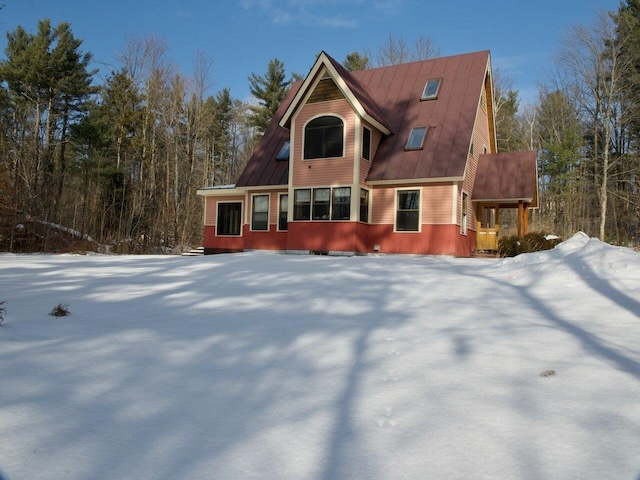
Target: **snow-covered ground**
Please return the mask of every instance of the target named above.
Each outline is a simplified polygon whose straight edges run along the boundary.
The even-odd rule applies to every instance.
[[[578,235],[551,251],[498,260],[400,256],[358,257],[309,257],[256,253],[200,257],[0,255],[0,301],[6,301],[7,314],[0,330],[0,469],[9,480],[220,479],[640,479],[640,254]],[[68,304],[70,317],[54,317],[47,314],[58,304]]]

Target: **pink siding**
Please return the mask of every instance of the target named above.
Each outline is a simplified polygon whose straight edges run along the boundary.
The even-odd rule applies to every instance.
[[[457,202],[457,224],[461,226],[462,210],[462,196],[463,190],[469,195],[470,201],[475,181],[478,164],[478,158],[480,154],[484,153],[483,148],[487,147],[487,153],[491,153],[491,146],[489,130],[488,115],[479,105],[477,109],[475,127],[473,132],[474,150],[473,155],[469,155],[464,180],[459,186]],[[469,203],[467,225],[468,229],[475,230],[476,222],[476,213],[471,202]]]
[[[411,186],[401,186],[403,187],[421,189],[421,224],[451,224],[453,204],[453,184],[424,184],[413,187]],[[394,225],[395,221],[395,203],[396,187],[382,187],[376,186],[373,191],[372,214],[372,223],[377,224],[389,224]]]
[[[334,101],[307,104],[303,107],[295,120],[293,163],[293,187],[327,185],[344,185],[353,183],[353,166],[355,134],[355,114],[346,100],[332,100]],[[335,114],[339,116],[345,121],[345,128],[344,157],[338,158],[303,160],[304,144],[304,127],[308,120],[317,115]]]
[[[371,162],[375,157],[382,135],[379,131],[365,122],[362,124],[367,127],[371,130],[371,144],[370,161],[364,160],[366,159],[361,159],[360,164],[360,184],[366,183],[366,179],[368,175],[369,171],[371,167]]]
[[[205,226],[215,226],[217,218],[217,202],[243,202],[243,210],[245,197],[242,195],[235,195],[233,196],[212,196],[206,197],[205,208]],[[243,217],[244,220],[244,214]]]
[[[249,200],[255,195],[269,195],[269,225],[277,225],[278,221],[279,195],[281,193],[287,193],[286,189],[273,190],[275,191],[253,190],[249,191]],[[246,223],[250,224],[251,218],[251,210],[253,205],[251,200],[251,202],[246,212]]]

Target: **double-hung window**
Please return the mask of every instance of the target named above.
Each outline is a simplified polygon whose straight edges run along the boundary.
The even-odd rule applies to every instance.
[[[311,208],[311,189],[298,189],[294,191],[294,220],[310,220]]]
[[[367,160],[370,160],[371,152],[371,131],[368,127],[363,127],[362,134],[362,152],[361,157]]]
[[[462,192],[462,201],[461,224],[461,235],[467,235],[468,215],[468,197],[467,193]]]
[[[419,231],[420,199],[420,190],[397,190],[396,231]]]
[[[286,231],[288,228],[288,222],[287,218],[288,212],[288,194],[281,194],[279,197],[279,202],[278,225],[278,231]]]
[[[340,187],[338,188],[333,188],[332,193],[332,207],[331,220],[350,220],[350,187]]]
[[[314,188],[313,191],[313,195],[312,220],[328,220],[330,217],[330,209],[331,205],[330,201],[331,195],[331,188]]]
[[[252,202],[252,213],[251,230],[265,231],[268,230],[268,221],[269,199],[269,195],[254,195]]]
[[[369,191],[365,189],[360,189],[360,203],[359,220],[362,222],[368,222],[369,210]]]

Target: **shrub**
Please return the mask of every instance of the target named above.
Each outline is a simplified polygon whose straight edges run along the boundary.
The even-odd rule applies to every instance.
[[[1,325],[4,319],[4,315],[6,314],[6,307],[4,306],[6,303],[7,302],[3,301],[1,302],[0,303],[0,325]]]
[[[547,239],[548,235],[543,232],[531,232],[521,238],[516,235],[507,236],[499,238],[498,248],[501,256],[512,257],[524,253],[528,253],[552,249],[561,242],[561,239]]]
[[[50,316],[61,317],[69,315],[70,313],[68,309],[68,305],[66,304],[57,304],[59,305],[55,306],[49,314]]]

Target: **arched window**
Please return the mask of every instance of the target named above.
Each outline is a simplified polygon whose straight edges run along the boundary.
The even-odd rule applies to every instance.
[[[343,149],[344,125],[340,118],[333,116],[322,116],[312,120],[305,126],[304,155],[304,159],[309,159],[335,157],[343,157]]]

